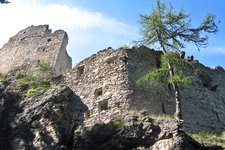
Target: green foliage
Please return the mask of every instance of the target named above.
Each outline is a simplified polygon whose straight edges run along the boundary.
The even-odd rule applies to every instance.
[[[35,80],[35,76],[33,72],[27,72],[25,77],[23,77],[27,79],[26,80],[30,81],[34,81]]]
[[[168,82],[168,83],[173,84],[171,83],[175,83],[179,85],[188,85],[192,83],[191,78],[187,76],[185,76],[182,74],[178,75],[175,75],[171,77],[169,77]]]
[[[1,73],[0,74],[0,82],[3,82],[5,80],[5,76]]]
[[[27,81],[23,79],[19,79],[18,81],[17,79],[17,87],[22,88],[20,87],[24,87],[28,85],[28,82]]]
[[[155,114],[150,114],[146,116],[155,120],[166,119],[173,119],[174,117],[169,115],[163,114],[153,115]]]
[[[191,42],[195,44],[199,51],[199,47],[205,47],[208,43],[207,44],[208,39],[207,35],[201,33],[216,33],[218,30],[217,26],[215,22],[215,16],[211,14],[208,14],[201,24],[201,25],[195,28],[191,27],[191,21],[189,17],[190,15],[181,10],[179,12],[175,12],[172,6],[168,7],[165,3],[161,3],[161,1],[157,0],[156,6],[152,10],[151,15],[145,15],[141,14],[141,18],[140,22],[143,28],[141,30],[142,37],[139,41],[135,42],[140,45],[145,45],[149,46],[154,44],[163,50],[163,54],[161,60],[161,68],[151,71],[146,75],[137,81],[137,85],[139,85],[144,81],[150,81],[151,84],[153,80],[154,81],[165,80],[169,83],[172,83],[174,92],[176,99],[176,119],[182,120],[181,102],[179,94],[179,90],[178,85],[186,85],[191,83],[190,77],[185,76],[183,72],[184,72],[183,64],[184,64],[177,54],[172,52],[180,52],[180,49],[184,48],[186,43]]]
[[[161,57],[161,63],[160,67],[148,72],[148,73],[136,81],[136,83],[139,87],[143,82],[148,82],[151,84],[152,84],[159,81],[162,82],[175,83],[179,85],[187,85],[191,84],[191,77],[189,76],[185,76],[183,72],[185,68],[186,62],[185,62],[181,59],[180,59],[178,54],[174,52],[166,52],[168,53],[164,53]],[[171,76],[169,74],[168,61],[168,59],[173,66],[174,72],[175,76]]]
[[[190,136],[194,139],[198,141],[198,142],[208,146],[215,146],[215,145],[223,147],[225,150],[225,132],[221,134],[214,134],[205,132],[201,131],[203,132],[195,133],[189,133]]]
[[[37,69],[35,72],[27,72],[25,77],[24,78],[29,82],[30,86],[34,88],[43,87],[49,88],[50,84],[50,80],[53,74],[53,67],[50,62],[46,61],[38,61],[36,65]]]
[[[36,92],[38,90],[36,89],[32,88],[28,90],[27,93],[29,95]]]
[[[163,77],[167,77],[168,73],[167,69],[166,71],[165,68],[160,68],[158,69],[154,69],[153,71],[149,71],[146,75],[142,76],[141,78],[136,81],[136,84],[139,86],[143,83],[147,81],[148,82],[151,84],[155,83],[155,81],[162,81],[166,79],[166,78]]]
[[[48,61],[40,60],[42,61],[38,61],[36,64],[36,67],[40,69],[38,70],[45,72],[52,71],[53,68],[50,62]]]
[[[43,61],[38,61],[36,64],[36,66],[38,70],[37,74],[36,76],[40,78],[45,78],[49,79],[53,74],[54,69],[53,68],[53,67],[49,61],[47,61],[41,60]]]
[[[61,82],[56,86],[63,86],[66,85],[62,82]]]
[[[36,75],[30,76],[27,78],[27,80],[29,83],[30,87],[37,88],[48,89],[52,87],[50,79],[45,79],[39,75],[37,73]]]
[[[136,116],[140,116],[141,114],[140,115],[139,111],[131,109],[126,111],[122,114],[130,114]]]
[[[177,115],[175,111],[172,116],[173,118],[174,119],[175,119]]]
[[[17,87],[19,87],[19,88],[27,86],[28,87],[27,90],[26,94],[30,95],[28,94],[34,93],[39,90],[44,89],[56,88],[57,86],[51,84],[51,78],[53,74],[53,68],[49,62],[47,61],[39,61],[38,63],[37,61],[36,67],[37,67],[35,71],[31,72],[21,72],[21,71],[16,73],[15,76],[17,80]]]
[[[48,79],[44,79],[41,81],[41,85],[50,85],[50,80]]]
[[[124,45],[119,48],[125,49],[129,49],[130,47],[128,45]]]
[[[210,33],[214,33],[218,31],[217,26],[215,22],[215,16],[211,14],[207,14],[205,18],[199,26],[195,28],[191,27],[191,22],[190,15],[185,13],[183,9],[177,12],[176,13],[171,5],[169,7],[164,3],[159,0],[157,0],[156,6],[151,11],[150,15],[141,14],[140,22],[142,26],[141,33],[142,37],[139,41],[135,42],[139,44],[149,45],[158,43],[158,45],[162,47],[165,52],[170,49],[179,51],[181,47],[184,48],[187,42],[191,42],[196,45],[198,49],[201,47],[206,47],[208,39],[207,35],[201,34],[204,32]]]
[[[124,126],[125,122],[123,119],[118,119],[120,120],[116,120],[112,122],[111,121],[111,125],[118,127],[118,128],[122,128]]]

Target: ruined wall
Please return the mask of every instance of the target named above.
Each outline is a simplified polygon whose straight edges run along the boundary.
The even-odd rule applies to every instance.
[[[225,73],[224,69],[220,67],[212,68],[211,69],[200,64],[193,65],[194,70],[195,71],[191,72],[193,79],[192,85],[186,88],[181,88],[181,96],[183,104],[182,107],[183,111],[183,115],[185,122],[185,126],[186,130],[196,131],[203,130],[208,132],[212,131],[218,133],[225,131],[225,91]]]
[[[65,76],[65,81],[68,86],[73,89],[76,94],[79,95],[84,102],[89,108],[89,110],[86,114],[86,125],[92,125],[97,122],[106,122],[121,113],[130,109],[143,110],[148,110],[148,112],[155,114],[160,114],[164,113],[171,114],[175,111],[174,106],[174,102],[172,92],[167,90],[167,84],[166,86],[162,83],[157,85],[158,91],[154,87],[147,84],[138,88],[135,81],[150,70],[158,66],[158,68],[160,63],[159,61],[161,52],[157,52],[144,47],[137,48],[135,47],[132,49],[124,49],[114,50],[110,48],[99,52],[84,60],[77,65],[69,72]],[[166,95],[168,98],[164,98]]]
[[[65,31],[59,30],[52,33],[48,25],[44,25],[34,26],[32,25],[25,29],[20,31],[16,35],[9,39],[8,43],[6,43],[0,51],[0,73],[6,73],[11,70],[22,65],[32,63],[38,60],[46,60],[51,62],[55,69],[57,75],[62,74],[68,68],[69,70],[72,66],[72,60],[68,55],[66,51],[66,46],[68,41],[68,37]]]
[[[111,118],[129,109],[146,110],[150,113],[155,114],[167,114],[173,116],[175,109],[175,104],[173,91],[168,84],[160,82],[154,85],[146,84],[140,86],[136,86],[136,80],[149,71],[160,66],[159,60],[161,52],[154,51],[143,46],[141,47],[134,47],[131,49],[121,49],[117,50],[107,49],[99,52],[86,59],[73,68],[70,72],[65,75],[65,82],[76,92],[90,109],[86,113],[86,125],[91,125],[98,122],[106,122]],[[190,131],[198,131],[202,130],[215,132],[219,133],[225,130],[225,71],[219,67],[212,69],[206,67],[198,63],[192,63],[186,66],[188,67],[186,73],[193,77],[193,83],[188,87],[180,87],[181,93],[184,124],[184,129]]]
[[[53,37],[57,37],[58,41],[59,40],[60,45],[59,49],[61,50],[58,51],[57,58],[56,58],[54,63],[55,65],[55,70],[58,74],[62,74],[66,72],[70,69],[72,68],[72,59],[68,56],[67,52],[66,47],[68,43],[68,37],[66,33],[62,30],[58,30],[53,33]],[[60,42],[60,39],[64,39],[65,40],[61,40]]]
[[[83,102],[87,105],[89,110],[86,113],[86,121],[85,121],[87,125],[92,125],[97,122],[108,122],[112,118],[119,115],[123,110],[128,108],[128,97],[127,97],[130,92],[128,88],[128,82],[127,69],[126,64],[123,59],[126,54],[124,51],[115,51],[110,48],[100,52],[88,58],[81,62],[65,76],[65,81],[68,86],[73,89],[75,93],[79,95]]]
[[[131,49],[126,50],[126,52],[128,56],[128,77],[130,84],[130,89],[132,89],[132,93],[130,96],[131,101],[129,101],[129,106],[131,109],[140,110],[146,110],[150,113],[155,114],[172,114],[176,111],[175,110],[174,96],[172,91],[168,90],[168,86],[166,83],[158,82],[150,84],[151,83],[146,83],[139,85],[136,84],[136,81],[146,74],[151,70],[160,66],[160,56],[162,52],[158,51],[155,51],[143,46],[139,47],[134,47]]]
[[[182,105],[184,124],[184,129],[188,131],[192,131],[194,132],[202,130],[207,131],[211,131],[219,133],[225,130],[225,72],[223,68],[219,67],[209,68],[197,62],[194,62],[186,65],[186,74],[191,76],[193,80],[191,85],[187,86],[180,86]],[[130,89],[132,89],[131,101],[129,101],[129,108],[137,110],[146,110],[150,113],[155,114],[167,114],[173,116],[175,111],[175,105],[174,94],[171,86],[166,83],[160,82],[156,84],[144,84],[140,86],[136,86],[135,82],[143,75],[147,73],[148,71],[158,67],[159,65],[159,61],[160,52],[157,52],[144,47],[134,48],[131,50],[127,50],[128,62],[128,78],[130,83]]]

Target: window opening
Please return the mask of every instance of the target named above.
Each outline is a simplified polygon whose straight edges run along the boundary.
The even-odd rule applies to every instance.
[[[99,103],[99,111],[108,110],[108,100],[104,100],[100,102]]]
[[[79,78],[83,73],[84,75],[84,64],[83,66],[79,66],[77,69],[77,74]]]
[[[96,98],[102,95],[103,93],[102,88],[99,88],[95,90],[94,94],[95,98]]]

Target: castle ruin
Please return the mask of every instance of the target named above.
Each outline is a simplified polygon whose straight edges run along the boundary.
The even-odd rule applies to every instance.
[[[151,49],[144,46],[129,48],[128,49],[122,48],[115,50],[110,47],[95,54],[78,63],[74,68],[70,70],[72,62],[66,51],[66,46],[68,42],[68,37],[65,31],[59,30],[52,33],[47,24],[38,26],[31,26],[21,31],[9,40],[0,51],[0,73],[6,73],[20,66],[33,64],[40,60],[46,60],[51,62],[55,69],[56,75],[60,75],[69,70],[64,76],[65,84],[69,86],[81,99],[88,107],[85,117],[85,125],[90,126],[96,123],[107,123],[113,118],[128,110],[144,110],[151,114],[161,115],[162,114],[173,116],[175,109],[175,105],[174,94],[170,85],[160,81],[156,84],[144,84],[140,86],[135,85],[137,80],[151,70],[160,67],[160,57],[162,52]],[[193,80],[191,85],[187,87],[180,87],[184,122],[184,129],[188,131],[210,131],[220,133],[225,130],[225,73],[224,69],[220,67],[208,68],[197,62],[189,64],[185,73],[192,76]]]
[[[66,48],[68,41],[68,37],[66,32],[62,30],[58,30],[52,33],[48,25],[44,25],[34,26],[32,25],[25,29],[20,31],[16,35],[9,39],[8,43],[6,43],[0,51],[0,73],[6,73],[14,69],[23,65],[31,65],[35,63],[40,60],[44,60],[50,62],[53,66],[55,70],[55,75],[59,75],[65,72],[72,67],[72,60],[67,53]]]
[[[87,126],[92,125],[95,123],[107,123],[111,119],[128,110],[144,110],[151,114],[161,115],[165,114],[173,116],[175,109],[175,105],[174,94],[170,85],[162,82],[152,85],[148,84],[144,84],[140,86],[136,86],[136,81],[150,70],[152,70],[160,66],[160,58],[161,52],[153,50],[143,46],[139,47],[134,47],[131,49],[122,49],[114,50],[110,48],[101,51],[87,58],[78,64],[70,71],[65,76],[65,81],[68,86],[73,89],[76,94],[80,96],[89,109],[86,113],[86,119],[85,123]],[[185,130],[194,132],[203,130],[206,131],[221,132],[225,130],[225,71],[220,67],[213,68],[211,69],[196,62],[189,66],[187,74],[192,75],[193,81],[191,85],[187,87],[180,87],[182,102],[182,106]]]

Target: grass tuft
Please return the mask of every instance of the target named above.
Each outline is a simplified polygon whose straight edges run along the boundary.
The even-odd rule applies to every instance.
[[[204,132],[200,132],[198,133],[189,133],[190,136],[194,139],[200,143],[201,143],[208,146],[220,146],[224,148],[225,150],[225,132],[222,132],[224,133],[217,135],[219,134],[215,134]]]

